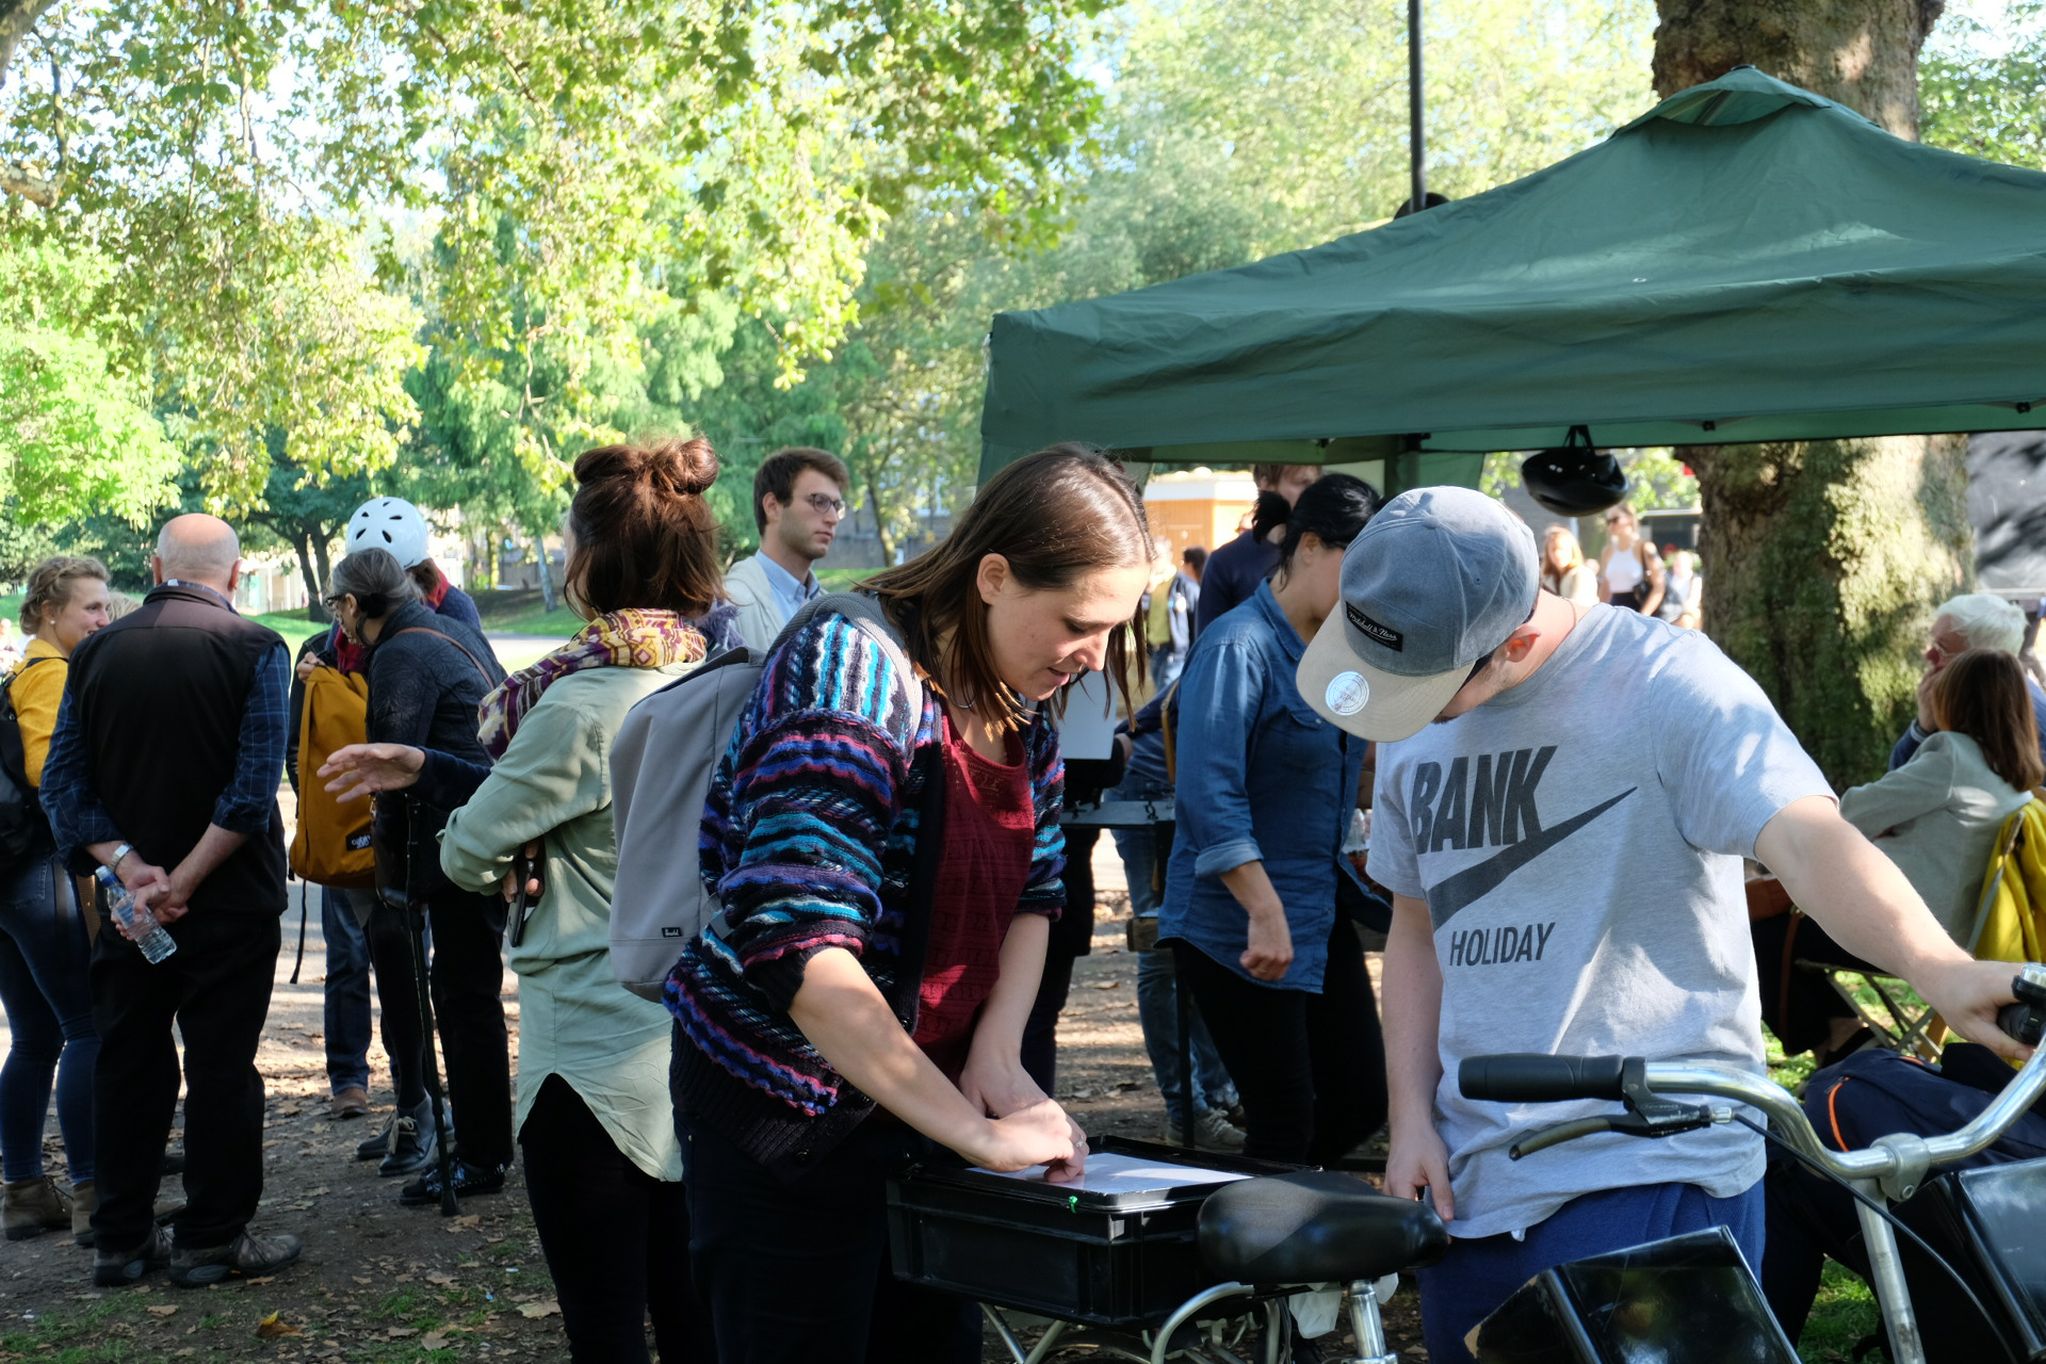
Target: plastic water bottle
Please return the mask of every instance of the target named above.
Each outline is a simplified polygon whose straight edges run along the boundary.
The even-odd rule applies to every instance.
[[[110,911],[136,943],[146,960],[152,964],[159,964],[177,950],[176,942],[162,925],[144,909],[138,907],[124,885],[105,866],[96,870],[95,875],[104,890]]]

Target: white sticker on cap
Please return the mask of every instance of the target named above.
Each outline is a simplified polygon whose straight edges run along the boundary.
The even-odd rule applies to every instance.
[[[1354,671],[1347,671],[1339,674],[1330,681],[1325,692],[1325,702],[1329,710],[1336,714],[1346,716],[1353,715],[1362,710],[1368,701],[1370,693],[1369,683],[1362,675]]]

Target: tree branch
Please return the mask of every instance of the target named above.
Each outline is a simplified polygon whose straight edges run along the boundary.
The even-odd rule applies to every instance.
[[[57,181],[30,173],[24,168],[9,164],[0,164],[0,192],[27,200],[47,209],[55,207],[62,195]]]
[[[56,0],[0,0],[0,88],[4,88],[7,72],[18,44],[43,14],[55,6]]]

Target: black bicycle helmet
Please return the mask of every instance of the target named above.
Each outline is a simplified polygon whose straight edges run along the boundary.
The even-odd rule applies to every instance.
[[[1616,459],[1609,453],[1592,447],[1587,427],[1571,427],[1564,446],[1539,451],[1524,461],[1521,471],[1523,486],[1539,505],[1556,514],[1573,517],[1597,514],[1626,500],[1628,482]]]

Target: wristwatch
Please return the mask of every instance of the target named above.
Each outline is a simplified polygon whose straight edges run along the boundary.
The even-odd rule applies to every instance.
[[[124,859],[135,851],[133,845],[124,841],[117,845],[112,859],[107,865],[109,871],[118,875],[119,866]]]

